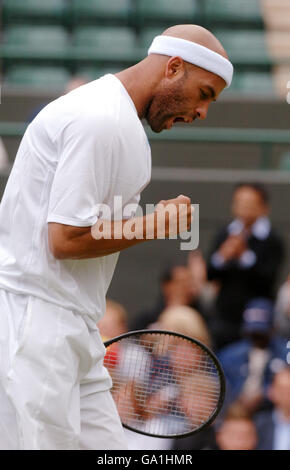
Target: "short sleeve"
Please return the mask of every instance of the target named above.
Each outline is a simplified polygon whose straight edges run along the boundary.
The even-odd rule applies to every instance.
[[[122,219],[124,220],[129,219],[138,215],[139,204],[140,200],[140,193],[134,195],[127,203],[123,209],[122,214]]]
[[[98,205],[104,201],[109,182],[112,148],[112,143],[114,136],[115,123],[107,119],[101,121],[88,117],[83,118],[76,118],[65,127],[57,139],[57,144],[59,158],[51,189],[48,209],[47,222],[55,222],[68,225],[84,227],[93,225],[98,218]]]

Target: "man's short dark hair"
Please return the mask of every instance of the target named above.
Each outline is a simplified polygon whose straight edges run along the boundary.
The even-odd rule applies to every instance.
[[[245,187],[251,188],[252,189],[256,191],[260,196],[262,200],[265,204],[268,204],[269,202],[269,194],[264,185],[260,183],[254,182],[255,183],[239,182],[235,187],[233,193],[234,193],[239,189]]]
[[[186,268],[186,265],[181,262],[175,261],[177,262],[172,262],[172,264],[168,264],[164,270],[161,273],[159,277],[160,284],[164,284],[173,280],[174,274],[174,269],[178,267],[182,267]]]

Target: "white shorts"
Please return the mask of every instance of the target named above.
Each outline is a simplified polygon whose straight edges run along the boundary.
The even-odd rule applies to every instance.
[[[90,320],[76,313],[31,296],[16,294],[0,288],[0,450],[69,450],[74,449],[121,450],[127,448],[122,426],[110,392],[111,380],[107,371],[103,366],[104,347],[97,328]]]

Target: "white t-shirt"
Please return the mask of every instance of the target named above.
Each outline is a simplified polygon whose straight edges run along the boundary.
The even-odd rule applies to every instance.
[[[48,243],[48,221],[80,227],[92,226],[98,218],[98,204],[105,203],[113,210],[114,196],[121,196],[123,205],[139,202],[140,193],[149,182],[151,173],[151,155],[149,143],[133,102],[121,82],[113,75],[109,75],[80,87],[50,103],[42,110],[28,127],[20,145],[0,206],[0,287],[18,293],[26,293],[78,312],[87,314],[98,322],[105,310],[105,296],[113,275],[118,257],[118,253],[99,258],[79,260],[56,260],[51,252]]]

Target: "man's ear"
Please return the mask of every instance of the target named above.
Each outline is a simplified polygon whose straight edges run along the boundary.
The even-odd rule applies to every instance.
[[[174,57],[172,57],[167,61],[166,68],[166,77],[169,78],[174,78],[179,75],[180,76],[184,73],[185,69],[185,64],[183,60],[183,59],[178,56]]]

